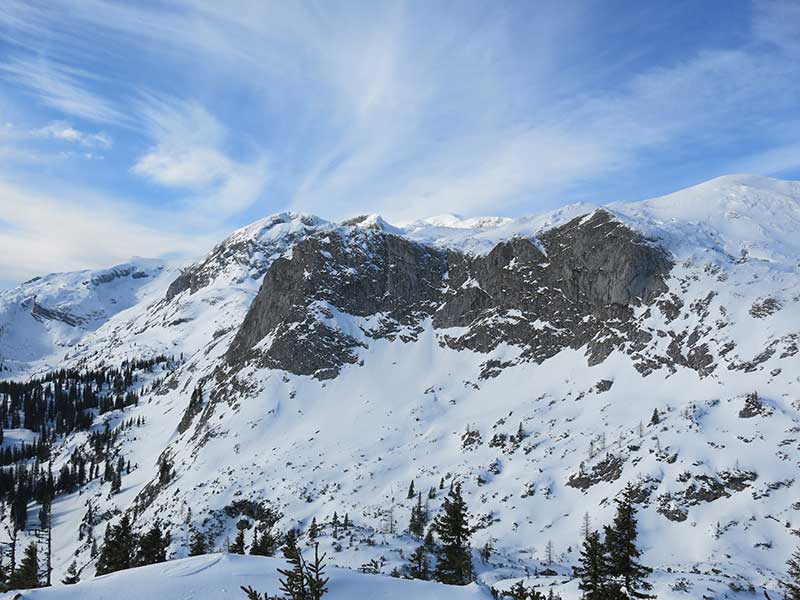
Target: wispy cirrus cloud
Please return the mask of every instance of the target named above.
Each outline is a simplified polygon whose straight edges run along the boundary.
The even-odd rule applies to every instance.
[[[125,115],[110,102],[91,89],[92,84],[97,81],[98,76],[84,69],[49,59],[18,55],[0,63],[0,72],[7,79],[24,88],[40,102],[65,114],[95,122],[121,124],[127,120]]]

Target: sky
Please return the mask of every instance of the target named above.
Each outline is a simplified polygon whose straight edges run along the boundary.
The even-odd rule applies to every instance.
[[[335,220],[376,212],[392,223],[450,212],[466,216],[532,214],[574,202],[601,203],[658,196],[726,173],[751,173],[800,180],[800,0],[690,0],[460,1],[208,1],[4,0],[0,3],[0,288],[49,272],[110,266],[136,256],[179,258],[199,256],[233,229],[270,214],[291,210]]]

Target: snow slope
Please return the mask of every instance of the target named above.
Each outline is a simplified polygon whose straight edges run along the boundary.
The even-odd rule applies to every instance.
[[[52,274],[33,279],[13,289],[0,292],[0,377],[8,378],[31,370],[54,368],[67,359],[72,348],[87,335],[101,326],[115,315],[163,293],[163,286],[174,275],[162,261],[151,259],[136,259],[130,262],[106,269]]]
[[[23,598],[33,600],[141,600],[145,598],[207,600],[218,600],[222,598],[245,598],[240,586],[250,586],[259,591],[277,594],[279,589],[277,568],[286,568],[282,560],[226,554],[215,554],[186,559],[119,572],[74,585],[24,592]],[[327,571],[330,581],[326,600],[351,600],[355,598],[366,600],[404,600],[411,598],[418,600],[474,600],[492,598],[488,592],[474,584],[466,587],[447,586],[431,582],[411,581],[363,574],[334,568]],[[15,593],[8,593],[0,598],[13,598]]]
[[[580,204],[530,218],[465,220],[447,216],[394,227],[374,215],[338,225],[305,215],[279,214],[235,232],[203,259],[157,282],[138,304],[110,316],[93,331],[81,334],[60,364],[71,366],[117,365],[126,358],[184,354],[180,368],[141,379],[148,388],[139,405],[113,419],[145,417],[146,425],[122,432],[119,446],[136,467],[115,496],[98,480],[55,504],[56,577],[75,556],[86,578],[94,571],[87,542],[76,537],[88,500],[111,522],[135,503],[141,508],[140,524],[158,517],[171,527],[175,556],[184,556],[189,519],[203,526],[219,549],[235,535],[235,522],[221,513],[236,498],[268,499],[284,513],[281,527],[306,526],[314,516],[322,527],[321,543],[333,565],[354,569],[374,559],[385,574],[402,565],[419,541],[404,533],[411,505],[405,493],[410,481],[424,494],[435,487],[429,508],[436,513],[451,478],[461,481],[476,522],[475,548],[492,539],[497,551],[486,565],[475,558],[481,581],[504,586],[550,565],[565,599],[578,595],[568,576],[577,556],[583,514],[589,511],[594,528],[610,521],[614,496],[630,481],[641,489],[640,520],[644,561],[655,568],[660,597],[745,597],[748,589],[773,591],[800,529],[796,483],[800,445],[800,276],[800,183],[730,175],[655,200],[606,206],[614,218],[668,250],[674,262],[664,295],[655,304],[633,308],[633,321],[643,337],[624,342],[598,364],[589,364],[586,348],[565,348],[541,364],[521,359],[521,347],[504,343],[487,353],[454,349],[445,340],[468,332],[437,328],[429,319],[391,339],[372,336],[383,315],[352,316],[329,304],[315,306],[330,326],[358,341],[357,360],[328,381],[252,364],[230,375],[224,357],[270,266],[304,239],[363,230],[389,232],[429,246],[484,256],[500,242],[517,237],[533,238],[597,209]],[[158,476],[158,460],[171,459],[178,476],[146,503],[144,491]],[[191,392],[201,381],[207,393],[204,408],[184,431],[179,429]],[[250,559],[220,557],[171,564],[193,565],[216,559],[219,570],[252,569]],[[55,471],[87,437],[81,433],[64,439],[54,461]],[[348,513],[355,527],[350,536],[335,536],[329,523],[333,513]],[[481,378],[481,366],[490,360],[509,365],[493,377]],[[7,313],[2,326],[22,331],[24,313]],[[752,416],[740,416],[754,390],[762,407]],[[84,588],[100,590],[130,574],[104,577]],[[408,590],[420,584],[385,579],[387,589]],[[545,546],[553,542],[556,564],[546,565]],[[231,387],[228,403],[210,398]],[[165,380],[154,390],[148,390],[155,376]],[[524,315],[507,313],[502,319],[523,319]],[[660,422],[648,424],[657,409]],[[609,318],[607,331],[619,327]]]

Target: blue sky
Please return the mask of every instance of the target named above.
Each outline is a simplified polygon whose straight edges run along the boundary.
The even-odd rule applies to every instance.
[[[134,256],[194,256],[236,227],[284,209],[311,212],[332,220],[373,212],[395,221],[444,213],[520,215],[579,201],[632,200],[666,193],[725,173],[746,172],[800,179],[800,1],[514,1],[322,2],[178,0],[174,2],[32,1],[2,0],[0,16],[0,286],[46,272],[109,265]]]

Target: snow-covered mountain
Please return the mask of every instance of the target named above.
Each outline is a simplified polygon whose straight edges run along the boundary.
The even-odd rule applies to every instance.
[[[355,569],[373,559],[384,574],[402,565],[418,542],[404,532],[413,502],[405,494],[412,480],[436,512],[451,479],[461,481],[476,527],[474,546],[491,541],[496,553],[485,563],[475,559],[481,582],[496,584],[552,568],[535,582],[556,585],[566,599],[578,596],[569,574],[577,555],[585,513],[598,528],[613,515],[613,498],[629,482],[637,488],[644,562],[656,568],[659,597],[751,597],[751,589],[773,590],[800,531],[796,483],[800,432],[800,182],[730,175],[657,199],[599,207],[582,204],[531,217],[463,219],[452,214],[395,226],[372,214],[336,224],[308,215],[278,214],[236,231],[204,257],[177,272],[146,260],[100,272],[48,276],[0,295],[0,358],[10,379],[56,367],[92,369],[165,355],[175,360],[137,373],[138,405],[97,416],[95,428],[143,418],[145,424],[120,429],[115,449],[134,466],[116,495],[99,478],[55,502],[56,577],[75,558],[85,577],[92,573],[91,545],[81,529],[90,503],[95,531],[132,509],[142,527],[158,518],[171,527],[174,555],[182,557],[191,526],[204,530],[218,548],[234,537],[244,501],[267,501],[282,513],[282,528],[318,521],[332,564]],[[52,462],[55,472],[90,441],[87,431],[61,437]],[[354,534],[333,536],[333,513],[350,515]],[[545,564],[548,542],[554,551],[553,564]]]
[[[55,368],[68,358],[71,351],[85,336],[99,328],[114,316],[163,292],[158,284],[175,276],[162,261],[151,259],[137,259],[108,269],[51,274],[28,281],[13,289],[0,292],[0,372],[6,377],[39,369]]]

